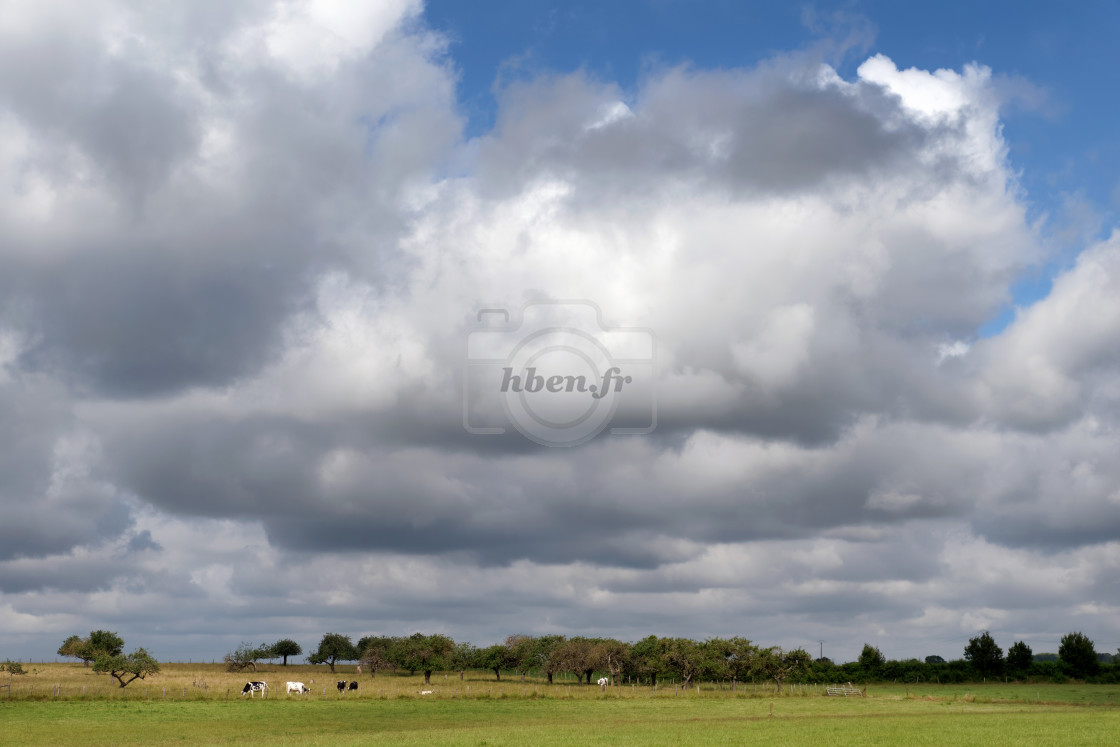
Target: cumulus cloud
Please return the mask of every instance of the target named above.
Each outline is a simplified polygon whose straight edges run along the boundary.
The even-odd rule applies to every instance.
[[[0,72],[0,260],[0,435],[0,610],[9,646],[103,625],[147,631],[176,655],[196,654],[252,637],[438,629],[483,643],[511,632],[730,634],[797,646],[824,636],[852,647],[879,635],[889,655],[958,654],[949,641],[985,626],[1042,642],[1066,625],[1071,607],[1107,634],[1120,505],[1115,469],[1116,237],[1085,250],[1049,294],[993,339],[975,332],[1009,300],[1011,281],[1045,257],[1007,160],[999,119],[1000,90],[984,66],[925,72],[873,55],[850,81],[806,55],[789,55],[749,69],[711,71],[687,66],[653,72],[632,91],[582,73],[544,75],[503,88],[494,130],[465,141],[452,62],[413,4],[305,2],[194,4],[167,17],[109,1],[72,15],[49,3],[19,4],[19,23],[0,23],[0,55],[40,60],[38,77]],[[588,299],[601,305],[605,324],[647,326],[657,334],[658,429],[646,437],[604,436],[572,449],[544,449],[513,432],[481,437],[462,428],[465,341],[483,308],[518,309],[540,299]]]

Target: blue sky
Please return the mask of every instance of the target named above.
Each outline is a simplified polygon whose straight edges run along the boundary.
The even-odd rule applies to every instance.
[[[631,91],[645,72],[668,66],[691,65],[703,68],[751,67],[763,60],[797,49],[814,48],[844,77],[851,80],[858,65],[871,54],[884,53],[900,68],[959,69],[973,61],[992,68],[1010,97],[1002,112],[1005,138],[1033,219],[1045,217],[1041,231],[1052,241],[1052,259],[1043,266],[1029,269],[1012,287],[1016,306],[1026,306],[1048,293],[1052,274],[1068,266],[1079,246],[1105,232],[1120,208],[1120,140],[1117,136],[1117,73],[1120,61],[1115,35],[1120,25],[1120,4],[1107,2],[1050,3],[1030,2],[946,2],[931,6],[900,2],[813,3],[647,0],[599,3],[496,0],[481,5],[450,0],[429,0],[425,12],[426,22],[451,39],[451,56],[459,74],[459,101],[469,119],[468,134],[483,134],[493,127],[497,92],[507,80],[582,69]],[[997,333],[1014,317],[1009,306],[978,330],[980,337]]]

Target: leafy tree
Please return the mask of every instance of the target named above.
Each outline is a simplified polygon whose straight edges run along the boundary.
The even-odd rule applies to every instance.
[[[90,633],[88,645],[95,659],[103,655],[112,656],[120,656],[123,652],[124,642],[122,638],[114,632],[103,630],[97,630]]]
[[[976,670],[982,677],[986,677],[998,674],[1003,668],[1003,651],[996,643],[988,631],[984,631],[980,635],[970,639],[969,643],[964,650],[964,658],[969,661]]]
[[[598,643],[612,685],[617,684],[623,672],[629,670],[631,665],[629,644],[615,639],[603,639]]]
[[[759,649],[747,639],[739,637],[734,637],[727,640],[727,646],[726,650],[728,675],[732,678],[733,682],[746,680],[750,678],[755,670],[755,660],[759,654]]]
[[[107,672],[119,682],[122,689],[137,678],[143,679],[148,675],[160,672],[160,664],[147,653],[145,649],[140,648],[126,656],[119,653],[115,655],[103,654],[98,657],[93,666],[93,672]]]
[[[460,642],[456,644],[450,658],[449,665],[452,670],[459,672],[461,682],[464,678],[465,670],[478,665],[480,650],[475,646],[468,642]]]
[[[273,648],[267,645],[257,646],[243,642],[238,648],[231,652],[226,653],[223,658],[227,672],[239,672],[251,666],[254,673],[258,671],[257,666],[258,661],[269,658],[273,655]]]
[[[512,669],[516,666],[516,662],[512,658],[509,648],[502,644],[496,644],[480,650],[478,658],[479,665],[494,672],[496,676],[496,680],[500,682],[500,673],[503,669],[507,670]]]
[[[785,652],[781,647],[772,647],[761,651],[755,659],[755,671],[767,678],[775,681],[779,694],[783,680],[796,676],[807,670],[811,662],[811,657],[805,650],[800,648]]]
[[[1061,639],[1058,653],[1059,659],[1067,669],[1073,677],[1081,679],[1095,675],[1099,672],[1100,666],[1092,641],[1086,636],[1079,632],[1070,632]]]
[[[630,648],[630,654],[632,670],[636,676],[649,678],[651,686],[656,687],[658,675],[664,671],[665,640],[653,635],[632,644]]]
[[[123,651],[124,642],[122,638],[114,632],[103,630],[91,631],[89,636],[83,638],[73,634],[65,640],[58,650],[58,654],[62,656],[80,659],[87,666],[101,656],[119,656]]]
[[[336,633],[328,633],[323,636],[316,652],[308,656],[308,662],[312,664],[328,664],[331,674],[335,673],[335,664],[340,661],[350,661],[358,659],[359,655],[351,641],[349,636]]]
[[[359,641],[356,648],[359,653],[359,663],[368,667],[371,678],[375,676],[377,670],[392,670],[395,665],[392,658],[391,653],[397,639],[387,636],[364,636]]]
[[[526,674],[538,664],[536,640],[529,635],[515,634],[507,637],[505,645],[510,651],[510,659],[513,663],[514,668],[520,673],[520,680],[524,682]]]
[[[536,657],[542,672],[546,675],[548,684],[553,684],[554,675],[563,670],[563,661],[560,655],[562,651],[561,647],[566,639],[561,635],[546,635],[535,638],[536,650]]]
[[[268,658],[281,657],[283,660],[283,666],[287,666],[287,660],[289,656],[299,656],[302,652],[302,648],[299,643],[291,639],[281,639],[272,645],[271,649],[272,657]]]
[[[945,659],[938,655],[930,655],[925,657],[925,663],[930,665],[939,664],[945,664]]]
[[[88,638],[83,638],[77,635],[70,635],[57,650],[58,655],[69,658],[75,658],[83,661],[87,667],[95,658],[90,647]]]
[[[559,646],[557,653],[563,670],[577,673],[577,681],[582,683],[585,677],[589,685],[594,671],[605,665],[605,650],[597,644],[596,640],[584,637],[573,637]]]
[[[441,634],[425,635],[418,632],[406,638],[398,639],[392,650],[393,660],[404,669],[424,672],[424,684],[430,684],[431,673],[436,670],[448,669],[455,646],[454,640]]]
[[[706,651],[696,642],[686,638],[668,638],[663,658],[663,664],[665,669],[674,673],[679,677],[684,687],[689,687],[693,679],[706,667]]]
[[[1033,662],[1033,653],[1030,647],[1024,641],[1018,641],[1008,649],[1006,661],[1007,669],[1018,676],[1021,676],[1028,671]]]
[[[876,676],[886,661],[884,656],[878,648],[865,643],[858,660],[859,667],[865,675],[872,676]]]

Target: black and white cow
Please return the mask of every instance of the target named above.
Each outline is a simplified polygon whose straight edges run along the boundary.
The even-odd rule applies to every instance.
[[[358,689],[358,682],[356,681],[351,681],[348,687],[348,690],[353,691],[357,691]]]
[[[251,681],[246,683],[241,693],[241,697],[248,693],[252,699],[255,692],[262,692],[262,697],[266,696],[268,687],[266,682],[262,681]]]
[[[303,682],[293,682],[289,681],[287,684],[287,694],[294,692],[301,694],[309,693],[310,689],[305,686]]]
[[[344,694],[347,687],[347,683],[344,679],[336,682],[336,687],[340,694]]]

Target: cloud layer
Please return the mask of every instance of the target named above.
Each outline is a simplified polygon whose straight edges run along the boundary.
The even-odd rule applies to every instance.
[[[734,634],[790,646],[830,640],[842,660],[872,639],[890,656],[955,655],[981,627],[1050,651],[1070,628],[1114,644],[1120,496],[1117,450],[1120,235],[1085,249],[1045,297],[993,338],[975,332],[1008,302],[1013,279],[1046,258],[1047,246],[1030,223],[1000,132],[998,88],[984,66],[926,72],[870,56],[851,80],[797,52],[746,70],[657,69],[632,90],[579,73],[536,77],[501,89],[495,129],[466,141],[456,100],[454,59],[411,2],[375,6],[319,2],[195,3],[168,16],[117,4],[6,3],[0,37],[0,83],[0,484],[0,656],[48,656],[67,634],[108,626],[165,657],[219,656],[233,641],[295,636],[310,643],[328,629],[393,633],[438,629],[481,644],[514,632]],[[659,427],[651,436],[603,436],[575,449],[544,449],[517,435],[476,436],[461,424],[465,344],[480,309],[575,297],[599,303],[608,324],[649,326],[658,336]]]

